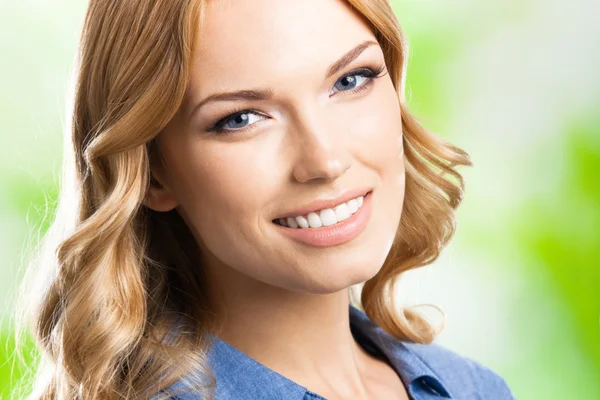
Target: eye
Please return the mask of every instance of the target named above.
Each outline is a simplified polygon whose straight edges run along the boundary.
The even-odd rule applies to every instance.
[[[261,115],[256,113],[251,110],[243,110],[234,113],[220,120],[211,128],[207,129],[208,132],[236,131],[244,130],[254,122],[262,118],[256,118]]]
[[[253,128],[256,124],[256,122],[262,119],[268,119],[268,117],[254,110],[248,109],[237,110],[233,111],[228,115],[217,122],[205,131],[217,135],[246,131]],[[334,94],[340,91],[345,92],[358,93],[368,89],[374,82],[374,80],[383,76],[388,72],[381,74],[386,68],[383,64],[373,68],[361,68],[351,72],[341,77],[334,85],[335,90],[330,93]]]
[[[361,68],[343,76],[334,84],[334,88],[339,90],[332,92],[343,91],[360,92],[372,84],[374,79],[380,77],[379,74],[384,70],[383,65],[373,70],[369,68]]]

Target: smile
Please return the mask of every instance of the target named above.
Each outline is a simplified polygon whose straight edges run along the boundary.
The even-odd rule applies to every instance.
[[[366,229],[372,212],[373,194],[371,190],[364,196],[360,196],[333,208],[324,209],[317,212],[312,212],[302,216],[282,218],[272,221],[279,232],[296,241],[315,247],[329,247],[339,245],[348,242],[357,237]]]
[[[281,218],[274,220],[273,222],[279,225],[295,229],[301,229],[320,228],[324,226],[332,226],[349,218],[359,210],[363,205],[365,196],[360,196],[340,204],[333,208],[327,208],[306,214],[293,217]]]

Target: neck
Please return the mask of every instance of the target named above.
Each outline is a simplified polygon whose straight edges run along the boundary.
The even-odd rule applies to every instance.
[[[228,276],[227,285],[228,290],[219,292],[216,311],[221,319],[217,336],[272,370],[321,395],[328,394],[334,397],[359,399],[368,398],[365,380],[369,364],[374,360],[354,339],[350,329],[349,314],[349,293],[347,288],[338,292],[329,294],[313,294],[284,290],[235,273],[235,278]]]

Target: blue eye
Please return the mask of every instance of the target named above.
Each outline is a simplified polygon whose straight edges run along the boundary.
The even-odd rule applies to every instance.
[[[221,128],[225,127],[227,128],[231,128],[231,130],[240,130],[238,128],[244,128],[244,124],[250,122],[254,119],[252,116],[256,117],[258,115],[247,110],[228,116],[222,123]]]
[[[345,92],[358,93],[368,89],[373,84],[375,79],[385,75],[380,73],[386,68],[382,65],[373,69],[369,68],[361,68],[343,76],[333,85],[335,90],[330,93]],[[243,109],[245,110],[236,111],[221,119],[205,131],[212,132],[217,135],[222,134],[227,134],[227,132],[238,132],[253,128],[255,124],[250,122],[254,119],[250,116],[260,117],[262,118],[255,118],[255,121],[269,118],[253,110]]]
[[[363,69],[355,71],[351,73],[344,76],[338,80],[334,86],[335,89],[340,82],[342,85],[338,91],[343,91],[352,90],[358,87],[363,87],[367,84],[362,84],[359,82],[372,82],[372,78],[376,76],[379,72],[371,70],[367,68],[363,68]],[[356,79],[357,76],[360,79]]]

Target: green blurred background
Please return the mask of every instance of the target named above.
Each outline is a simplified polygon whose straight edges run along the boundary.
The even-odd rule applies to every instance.
[[[407,89],[411,107],[426,127],[470,152],[475,167],[463,170],[467,185],[466,198],[458,213],[458,228],[454,239],[434,264],[408,273],[399,286],[399,300],[406,304],[434,303],[446,312],[446,328],[436,341],[491,368],[505,378],[518,399],[600,399],[600,178],[600,73],[600,7],[596,1],[522,0],[398,1],[392,2],[411,44]],[[0,2],[0,31],[1,71],[0,113],[2,120],[0,159],[0,255],[5,262],[0,271],[0,298],[3,302],[0,331],[0,396],[6,399],[26,367],[16,359],[11,318],[16,287],[23,273],[23,262],[51,220],[58,192],[67,87],[87,2],[73,0]],[[28,364],[36,351],[30,342],[23,350]]]

